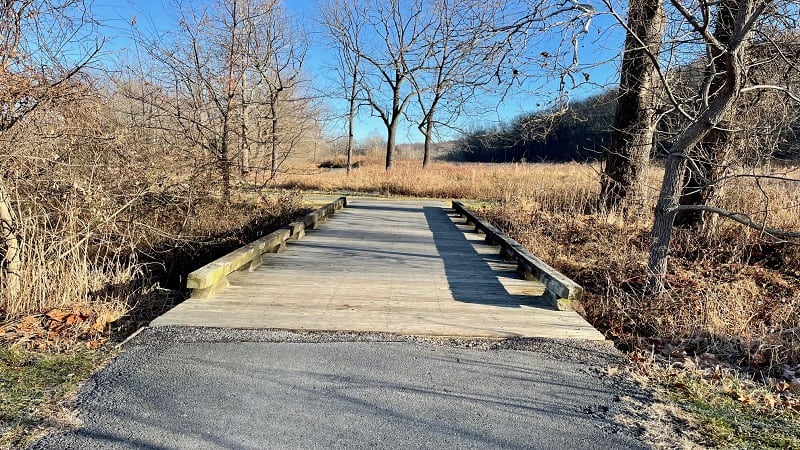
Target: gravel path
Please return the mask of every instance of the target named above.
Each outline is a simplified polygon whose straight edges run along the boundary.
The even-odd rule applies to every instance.
[[[631,422],[626,398],[646,399],[646,395],[620,375],[607,375],[606,368],[625,364],[623,357],[607,344],[578,341],[516,339],[499,341],[430,339],[370,333],[323,333],[259,330],[237,330],[168,327],[146,330],[127,344],[120,356],[88,381],[77,399],[81,428],[46,437],[30,447],[36,449],[93,448],[123,449],[212,448],[534,448],[548,449],[647,448],[638,437],[640,430],[620,425]]]

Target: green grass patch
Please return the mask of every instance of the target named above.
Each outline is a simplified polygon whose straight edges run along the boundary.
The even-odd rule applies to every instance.
[[[98,349],[92,350],[80,349],[58,354],[38,353],[15,349],[0,349],[0,449],[17,448],[24,447],[43,430],[52,426],[57,426],[64,402],[70,399],[81,384],[110,357],[108,350]]]
[[[692,415],[703,428],[702,433],[721,448],[734,449],[765,449],[800,450],[800,412],[784,406],[781,394],[770,391],[767,387],[727,377],[711,381],[690,373],[672,373],[663,380],[663,384],[667,389],[672,400],[678,403],[680,407]]]

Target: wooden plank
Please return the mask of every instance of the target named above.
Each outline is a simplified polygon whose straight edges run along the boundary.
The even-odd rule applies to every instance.
[[[233,251],[222,257],[190,273],[187,280],[187,288],[194,289],[206,289],[222,281],[227,275],[236,270],[249,269],[252,264],[259,265],[261,254],[277,248],[289,237],[290,231],[286,229],[280,229],[265,236],[253,242]]]
[[[517,273],[518,262],[503,260],[495,246],[488,245],[460,220],[449,216],[447,205],[437,201],[355,199],[351,207],[338,214],[317,232],[307,234],[302,240],[288,241],[285,253],[263,255],[263,264],[252,272],[242,271],[231,273],[225,280],[231,285],[203,300],[189,299],[151,324],[155,326],[178,325],[249,328],[269,328],[387,332],[403,334],[497,338],[522,336],[603,340],[603,336],[575,312],[555,310],[548,301],[544,284],[536,280],[526,280]]]
[[[295,221],[284,227],[289,230],[290,234],[289,239],[293,240],[297,240],[302,238],[305,234],[305,224],[300,221]]]
[[[187,278],[187,288],[193,290],[193,297],[200,298],[207,298],[226,286],[226,277],[231,273],[238,270],[253,270],[261,264],[261,255],[268,252],[279,253],[284,249],[287,239],[301,239],[305,233],[305,228],[314,228],[326,217],[343,208],[346,203],[346,197],[340,197],[334,201],[307,215],[302,219],[231,252],[224,256],[190,273]]]

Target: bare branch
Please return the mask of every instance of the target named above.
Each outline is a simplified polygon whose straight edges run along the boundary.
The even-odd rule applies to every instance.
[[[736,222],[774,237],[783,238],[800,238],[800,232],[797,232],[768,227],[766,225],[755,222],[750,216],[744,213],[734,212],[728,211],[717,207],[706,205],[680,205],[675,208],[675,211],[697,211],[710,212],[732,220]]]

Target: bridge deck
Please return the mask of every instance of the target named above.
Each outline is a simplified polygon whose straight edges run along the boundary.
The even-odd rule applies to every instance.
[[[420,335],[482,337],[534,337],[604,339],[578,313],[553,310],[540,296],[545,288],[540,283],[522,280],[515,272],[515,265],[501,260],[495,247],[484,244],[482,236],[473,232],[441,202],[423,201],[383,201],[356,198],[343,210],[298,241],[290,241],[284,253],[264,255],[263,264],[252,272],[237,272],[229,276],[230,286],[209,299],[189,299],[152,322],[152,326],[174,325],[216,327],[367,331]]]

